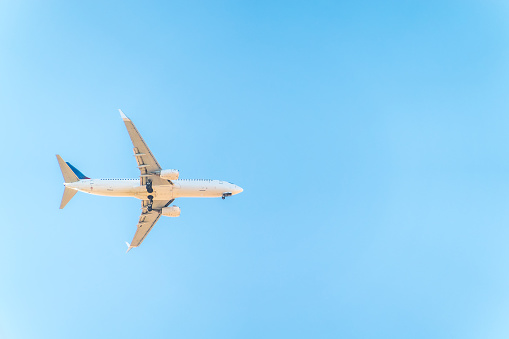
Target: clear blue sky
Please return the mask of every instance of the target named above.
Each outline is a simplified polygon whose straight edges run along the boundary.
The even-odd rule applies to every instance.
[[[0,1],[0,102],[3,192],[1,196],[0,297],[0,337],[8,339],[41,338],[414,338],[509,338],[509,6],[506,1],[485,0],[367,1],[112,1]],[[131,142],[116,109],[121,108],[133,120],[163,168],[179,168],[182,178],[211,178],[231,181],[245,188],[243,193],[230,199],[179,199],[181,218],[161,218],[141,247],[125,255],[125,241],[131,241],[139,213],[140,201],[77,194],[64,210],[58,210],[63,188],[56,152],[90,177],[137,177]]]

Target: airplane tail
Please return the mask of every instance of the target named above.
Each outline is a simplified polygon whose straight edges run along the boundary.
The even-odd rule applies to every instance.
[[[76,182],[82,179],[90,179],[82,174],[82,173],[69,163],[64,161],[59,155],[56,155],[65,183],[69,183]],[[78,191],[73,189],[66,187],[61,201],[60,209],[63,209],[66,205]]]
[[[66,205],[78,191],[70,188],[65,187],[64,192],[61,203],[60,208],[61,209],[63,209]]]
[[[69,166],[59,155],[56,155],[64,180],[65,183],[70,183],[79,181],[79,178]]]

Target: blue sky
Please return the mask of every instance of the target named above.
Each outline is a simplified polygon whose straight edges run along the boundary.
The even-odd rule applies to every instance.
[[[422,338],[507,338],[509,306],[509,101],[509,5],[503,1],[367,1],[139,2],[4,1],[0,3],[0,140],[3,146],[2,243],[0,247],[0,338],[7,338]],[[231,181],[245,188],[243,193],[230,199],[179,199],[181,218],[162,218],[141,246],[125,255],[125,241],[131,241],[139,213],[139,201],[77,194],[64,210],[59,210],[63,180],[54,155],[58,153],[89,177],[137,177],[130,140],[116,109],[121,108],[132,119],[163,168],[179,168],[182,178],[211,178]]]

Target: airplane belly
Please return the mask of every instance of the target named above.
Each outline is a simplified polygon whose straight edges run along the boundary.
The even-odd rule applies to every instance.
[[[125,185],[116,185],[112,183],[103,183],[99,182],[95,182],[90,185],[86,187],[84,191],[91,194],[103,196],[124,197],[134,197],[138,188],[137,186]]]
[[[169,200],[174,199],[174,190],[172,185],[159,185],[157,186],[153,186],[153,191],[152,193],[148,193],[145,187],[146,186],[140,186],[138,190],[136,191],[135,196],[137,198],[141,200],[145,200],[149,198],[148,197],[150,194],[153,198],[153,200]]]
[[[214,186],[207,183],[193,182],[184,182],[174,189],[174,198],[183,197],[193,197],[197,198],[204,197],[217,197],[222,195],[218,195]]]

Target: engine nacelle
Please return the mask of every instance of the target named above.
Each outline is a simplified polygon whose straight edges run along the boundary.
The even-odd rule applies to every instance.
[[[172,206],[162,208],[161,213],[162,211],[162,215],[170,217],[176,217],[180,216],[181,211],[180,208],[174,205]]]
[[[160,176],[162,179],[171,180],[178,180],[179,176],[179,171],[174,169],[170,169],[166,170],[161,170],[160,175]]]

